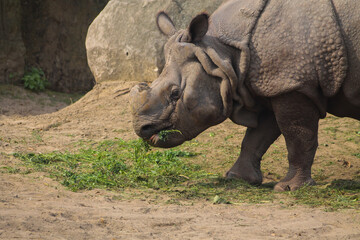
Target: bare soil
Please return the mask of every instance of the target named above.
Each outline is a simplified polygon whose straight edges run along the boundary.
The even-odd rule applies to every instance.
[[[75,193],[68,190],[42,173],[16,174],[0,172],[0,239],[360,239],[360,212],[356,210],[340,210],[336,212],[327,212],[323,209],[300,206],[285,207],[279,204],[244,204],[216,205],[204,200],[184,202],[177,204],[168,204],[164,201],[154,201],[142,195],[132,200],[116,192],[101,190],[84,191]],[[56,96],[51,93],[34,94],[15,86],[0,86],[0,163],[0,167],[17,165],[20,161],[7,154],[20,151],[31,152],[44,152],[76,149],[78,142],[92,140],[97,141],[119,137],[125,140],[137,138],[132,129],[130,113],[128,107],[128,90],[135,83],[125,83],[112,82],[100,84],[78,101],[68,106],[73,100],[65,96]],[[360,173],[360,159],[353,154],[359,152],[359,144],[351,140],[360,129],[358,122],[350,119],[337,119],[331,116],[321,122],[320,143],[314,166],[314,173],[320,180],[323,175],[335,179],[351,179]],[[206,151],[210,160],[208,168],[221,169],[229,168],[235,160],[245,129],[227,121],[206,131],[197,139],[209,144],[209,148],[195,151]],[[271,148],[262,163],[269,166],[264,174],[266,181],[278,180],[278,175],[283,175],[287,167],[286,159],[276,159],[280,152],[285,151],[284,139],[280,138]],[[234,149],[221,148],[221,142],[225,139],[232,141]]]

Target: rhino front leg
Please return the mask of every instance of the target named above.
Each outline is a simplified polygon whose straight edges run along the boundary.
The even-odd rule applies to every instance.
[[[286,177],[277,184],[273,189],[277,191],[295,190],[307,183],[314,186],[315,182],[311,177],[311,169],[318,144],[318,132],[319,112],[317,108],[310,99],[299,93],[295,92],[286,94],[273,98],[272,101],[273,110],[276,116],[277,122],[282,134],[284,135],[288,152],[289,169]]]
[[[259,117],[258,128],[248,128],[247,130],[241,146],[241,152],[239,157],[236,162],[232,167],[226,174],[226,179],[242,179],[246,181],[251,184],[262,184],[262,174],[260,168],[260,162],[262,157],[267,150],[270,146],[280,135],[280,131],[275,118],[273,112],[265,111]]]

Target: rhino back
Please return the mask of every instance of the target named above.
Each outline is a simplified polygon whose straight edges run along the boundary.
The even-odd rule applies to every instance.
[[[251,33],[252,28],[253,24],[257,20],[256,18],[259,14],[256,13],[261,7],[265,0],[232,0],[224,3],[212,14],[210,19],[211,23],[209,27],[209,35],[220,37],[225,37],[239,42],[243,40],[247,35]]]
[[[334,5],[339,18],[339,23],[341,27],[344,38],[345,44],[347,49],[348,61],[348,71],[347,76],[343,85],[344,93],[345,95],[353,105],[360,107],[360,5],[358,0],[333,0]]]
[[[329,0],[278,0],[269,2],[258,21],[252,37],[250,46],[251,52],[251,65],[249,75],[249,79],[251,86],[257,94],[268,97],[274,96],[291,91],[299,91],[305,93],[320,106],[324,102],[323,95],[328,97],[335,95],[340,88],[346,75],[347,61],[345,47],[336,15]],[[319,86],[322,91],[318,92]]]

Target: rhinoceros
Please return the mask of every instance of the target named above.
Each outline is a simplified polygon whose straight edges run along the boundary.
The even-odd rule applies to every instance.
[[[173,147],[193,138],[206,129],[221,123],[229,117],[234,123],[248,127],[242,143],[240,156],[225,176],[231,179],[242,179],[252,184],[262,184],[262,176],[260,166],[261,158],[273,142],[282,134],[285,138],[288,154],[289,167],[287,175],[275,185],[274,190],[281,191],[295,190],[306,184],[316,184],[311,177],[311,169],[318,144],[318,127],[319,119],[324,118],[327,112],[340,117],[349,117],[360,120],[360,5],[357,0],[231,0],[224,2],[210,17],[204,12],[194,17],[186,29],[177,30],[169,16],[164,12],[158,13],[156,20],[159,30],[169,38],[164,47],[165,65],[161,74],[150,86],[143,82],[132,88],[130,94],[134,129],[136,134],[154,146],[166,148]],[[159,136],[165,129],[168,134],[165,138]]]

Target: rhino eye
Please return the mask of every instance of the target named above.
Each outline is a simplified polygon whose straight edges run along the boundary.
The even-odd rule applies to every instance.
[[[173,100],[178,100],[180,96],[180,90],[178,88],[174,88],[171,90],[170,99]]]

